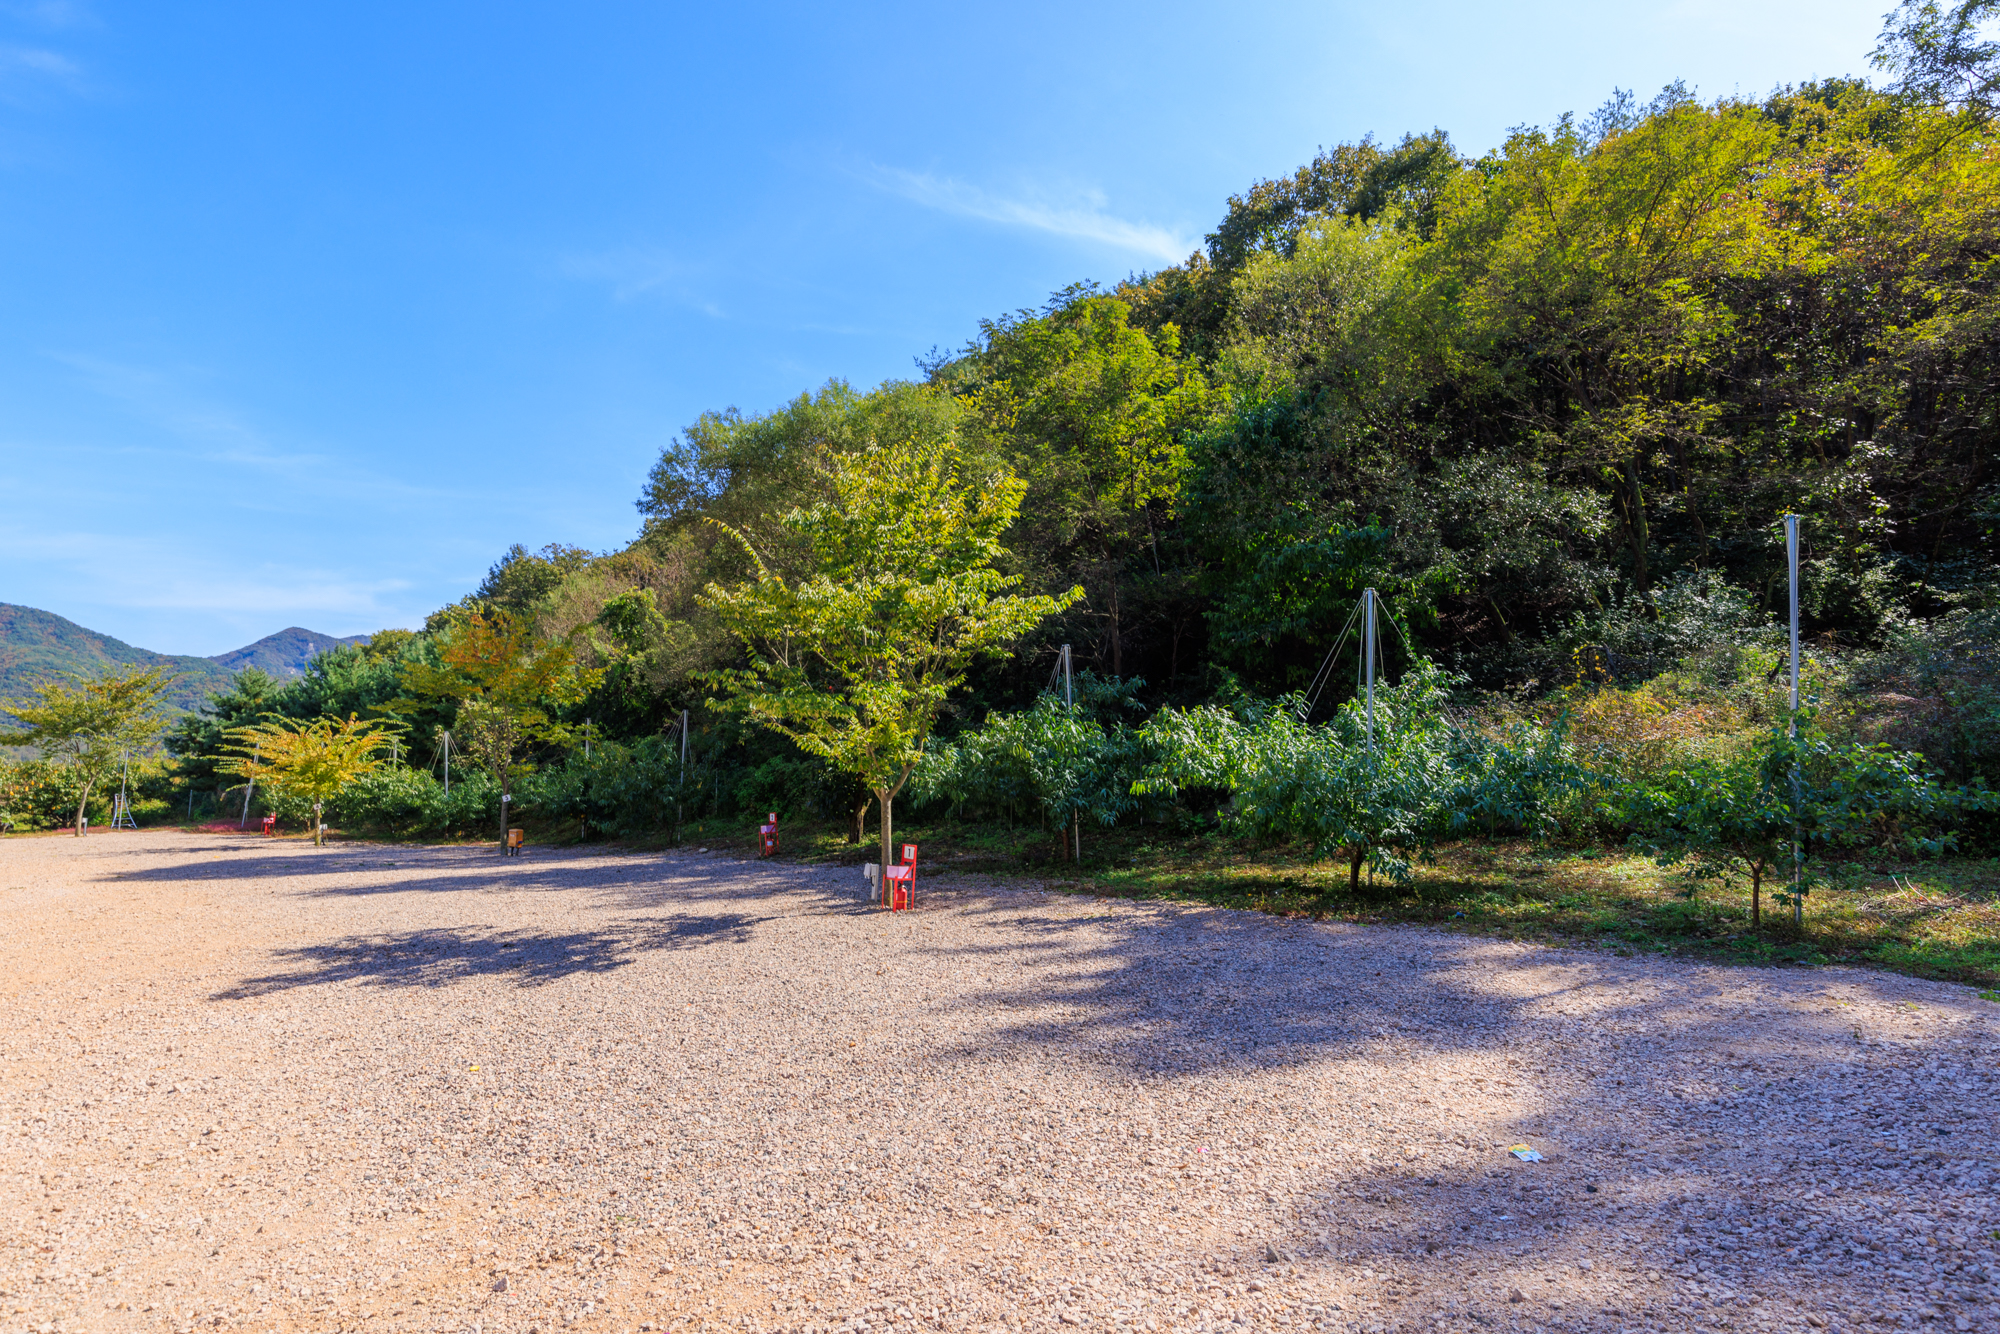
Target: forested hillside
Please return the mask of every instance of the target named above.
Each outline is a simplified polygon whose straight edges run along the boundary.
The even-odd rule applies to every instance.
[[[157,654],[87,629],[51,612],[0,602],[0,700],[27,698],[35,686],[73,674],[90,674],[123,666],[167,666],[179,676],[170,693],[171,702],[182,708],[194,708],[228,683],[232,671],[216,659]]]
[[[650,588],[670,625],[640,675],[622,673],[597,710],[639,728],[702,696],[691,674],[728,656],[692,599],[704,583],[740,573],[738,549],[710,519],[756,534],[792,505],[812,502],[822,459],[865,442],[874,406],[897,394],[925,394],[968,443],[1017,469],[1030,491],[1007,547],[1031,589],[1083,584],[1088,596],[984,680],[968,711],[1027,702],[1063,641],[1101,675],[1144,679],[1143,699],[1191,701],[1237,687],[1271,695],[1307,682],[1363,585],[1382,589],[1413,645],[1490,687],[1563,684],[1583,648],[1630,678],[1766,624],[1785,598],[1781,514],[1803,515],[1806,635],[1821,646],[1878,647],[1928,621],[1962,622],[1985,607],[2000,500],[1994,477],[1996,159],[1985,134],[1954,133],[1951,114],[1843,80],[1705,105],[1674,88],[1642,107],[1623,95],[1589,117],[1516,133],[1496,152],[1468,160],[1439,132],[1341,146],[1232,200],[1202,253],[1111,289],[1077,286],[1034,309],[992,318],[961,351],[924,361],[915,388],[824,385],[774,413],[707,415],[665,452],[641,501],[645,536],[614,556],[516,552],[477,595],[568,632],[626,588]]]
[[[1632,847],[1689,880],[1747,888],[1749,921],[1782,871],[1795,909],[1830,857],[1938,855],[1991,842],[1989,779],[2000,779],[1994,531],[2000,191],[1993,47],[1946,43],[1913,19],[1886,47],[1894,88],[1838,79],[1706,103],[1673,86],[1643,105],[1626,95],[1471,157],[1438,130],[1340,145],[1229,200],[1204,247],[1180,264],[982,320],[963,347],[918,358],[912,377],[868,388],[833,380],[767,412],[718,407],[666,446],[637,500],[641,528],[621,551],[513,547],[473,591],[424,626],[326,652],[290,684],[250,671],[172,734],[174,800],[221,808],[242,762],[226,759],[230,730],[269,717],[396,719],[393,761],[331,802],[336,820],[408,834],[472,833],[511,813],[568,836],[660,836],[773,811],[889,833],[889,806],[1024,831],[1074,861],[1092,829],[1248,839],[1395,885],[1441,846],[1472,837]],[[1787,693],[1785,514],[1800,516],[1803,657],[1798,713]],[[1356,602],[1369,587],[1381,594],[1378,708],[1357,706]]]
[[[773,411],[705,414],[665,450],[638,502],[644,530],[624,551],[512,550],[460,608],[515,612],[549,637],[572,635],[603,678],[572,712],[612,736],[650,735],[712,695],[704,676],[741,652],[696,601],[702,588],[746,574],[741,536],[783,565],[782,515],[824,499],[829,459],[865,448],[884,421],[918,410],[1026,482],[1026,501],[1003,543],[1026,591],[1085,590],[951,703],[945,730],[1032,702],[1063,642],[1093,674],[1126,681],[1144,706],[1298,689],[1312,677],[1363,586],[1377,586],[1403,630],[1389,654],[1426,653],[1483,688],[1548,691],[1589,670],[1638,681],[1705,647],[1747,642],[1767,630],[1785,595],[1780,515],[1803,515],[1806,636],[1821,648],[1878,649],[1927,635],[1980,635],[1993,577],[1995,273],[2000,177],[1991,135],[1957,111],[1841,79],[1706,104],[1673,87],[1643,106],[1622,93],[1592,115],[1516,132],[1494,152],[1468,158],[1439,131],[1341,145],[1230,200],[1205,247],[1182,264],[1107,288],[1080,284],[1031,309],[993,316],[962,349],[921,359],[914,379],[869,390],[832,381]],[[642,592],[649,616],[618,616]]]
[[[279,680],[300,676],[318,654],[341,646],[366,643],[369,636],[337,638],[293,626],[236,650],[211,657],[162,654],[134,647],[41,609],[0,603],[0,700],[27,698],[36,686],[72,675],[89,675],[120,666],[167,666],[176,677],[167,697],[176,708],[194,708],[228,685],[234,673],[251,666]]]
[[[365,645],[371,636],[363,635],[340,638],[294,626],[277,632],[242,648],[214,656],[212,660],[233,673],[252,666],[271,676],[282,679],[301,675],[318,655],[345,645]]]

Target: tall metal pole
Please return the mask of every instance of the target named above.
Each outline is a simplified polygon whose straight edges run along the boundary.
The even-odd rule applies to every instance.
[[[1062,650],[1066,707],[1074,710],[1073,692],[1072,650],[1070,645],[1064,644]],[[1080,865],[1081,861],[1080,840],[1080,812],[1073,809],[1072,845],[1075,862]]]
[[[1365,712],[1368,743],[1372,751],[1374,744],[1374,705],[1376,662],[1376,617],[1377,595],[1373,587],[1363,590],[1363,652],[1366,700]]]
[[[1799,702],[1800,659],[1799,640],[1798,514],[1787,514],[1784,518],[1789,580],[1789,698],[1790,718],[1788,735],[1795,737]],[[1797,821],[1797,811],[1800,784],[1796,761],[1792,781],[1794,812],[1794,885],[1793,902],[1796,925],[1802,926],[1802,852]]]
[[[451,736],[447,730],[443,735],[444,779],[444,796],[449,797]]]
[[[1788,514],[1784,518],[1786,533],[1789,585],[1790,710],[1795,714],[1799,706],[1799,681],[1800,677],[1799,640],[1798,515]],[[1795,735],[1796,722],[1791,725]]]
[[[685,771],[687,766],[689,710],[683,709],[680,728],[680,777],[677,792],[677,825],[684,823],[684,811],[681,796],[685,789]],[[678,840],[679,834],[677,826],[676,837]]]

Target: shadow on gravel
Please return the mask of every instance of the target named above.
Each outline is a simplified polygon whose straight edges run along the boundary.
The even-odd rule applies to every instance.
[[[1855,1192],[1892,1194],[1918,1210],[1935,1190],[1983,1182],[1996,1149],[1984,1090],[1935,1076],[1917,1093],[1925,1062],[1946,1059],[1943,1033],[1862,1049],[1849,1013],[1819,994],[1826,984],[1806,972],[1698,967],[1574,951],[1496,956],[1489,941],[1410,928],[1325,927],[1205,908],[1143,913],[1052,899],[1046,909],[968,904],[992,934],[956,951],[964,966],[1000,983],[963,1003],[1017,1008],[1020,1017],[938,1055],[974,1064],[994,1048],[1025,1046],[1098,1066],[1108,1083],[1161,1089],[1242,1079],[1270,1069],[1334,1078],[1354,1089],[1351,1110],[1408,1161],[1336,1154],[1296,1215],[1266,1216],[1227,1263],[1264,1263],[1267,1248],[1304,1257],[1335,1255],[1384,1275],[1420,1276],[1427,1298],[1401,1301],[1386,1281],[1376,1318],[1478,1311],[1479,1324],[1548,1321],[1563,1327],[1679,1327],[1683,1314],[1742,1319],[1758,1299],[1830,1310],[1975,1312],[1943,1260],[1917,1280],[1896,1278],[1928,1253],[1971,1259],[2000,1236],[1970,1214],[1949,1221],[1950,1248],[1854,1218]],[[1253,1159],[1263,1136],[1305,1133],[1276,1085],[1260,1085],[1274,1101],[1243,1104],[1240,1116],[1177,1126]],[[1474,1160],[1447,1168],[1426,1160],[1454,1139]],[[1517,1163],[1504,1146],[1522,1140],[1548,1151],[1546,1163]],[[1836,984],[1847,993],[1902,981],[1848,972]],[[1906,1131],[1923,1142],[1890,1154],[1881,1136]],[[1675,1272],[1713,1290],[1676,1298]]]
[[[593,891],[619,894],[627,907],[754,902],[804,894],[829,908],[861,907],[858,894],[839,893],[827,872],[802,871],[783,863],[755,863],[705,858],[537,849],[515,859],[477,848],[371,849],[364,854],[343,846],[321,852],[280,853],[255,844],[219,847],[213,860],[123,871],[107,878],[115,883],[198,883],[297,880],[330,876],[388,877],[353,883],[325,884],[289,891],[307,897],[348,898],[400,894]]]
[[[968,910],[990,917],[995,943],[956,951],[966,964],[1018,982],[971,998],[972,1005],[1018,1004],[1024,1012],[1046,1014],[1046,1002],[1059,999],[1067,1011],[1060,1020],[1039,1018],[998,1029],[1000,1040],[1051,1046],[1120,1068],[1124,1078],[1163,1078],[1252,1067],[1284,1067],[1364,1052],[1385,1038],[1423,1041],[1438,1049],[1487,1047],[1523,1007],[1544,1003],[1555,992],[1499,998],[1468,985],[1465,974],[1481,943],[1462,937],[1366,937],[1360,928],[1329,928],[1290,923],[1256,914],[1200,909],[1137,917],[1114,911],[1057,917],[996,903]],[[1388,995],[1373,980],[1391,968],[1416,970],[1416,994],[1405,971]],[[980,1048],[969,1046],[947,1054],[975,1059]]]
[[[345,940],[277,952],[280,970],[247,979],[210,997],[217,1000],[243,999],[312,986],[351,982],[377,987],[432,988],[487,977],[511,980],[520,987],[537,986],[578,974],[607,974],[636,961],[641,955],[661,951],[747,943],[756,925],[772,919],[737,912],[633,919],[610,929],[554,935],[469,929],[433,929]]]

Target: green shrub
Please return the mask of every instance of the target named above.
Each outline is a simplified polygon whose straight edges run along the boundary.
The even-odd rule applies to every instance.
[[[77,769],[38,758],[11,764],[0,762],[0,822],[18,830],[44,830],[71,825],[83,790],[83,777]],[[108,819],[109,800],[101,793],[94,793],[86,816],[95,823]]]
[[[328,805],[328,819],[342,828],[407,836],[449,837],[484,833],[497,830],[499,806],[497,785],[490,775],[473,769],[455,775],[449,793],[429,770],[389,765],[354,782]],[[295,816],[301,826],[309,819],[309,805]],[[291,823],[281,808],[281,822]]]

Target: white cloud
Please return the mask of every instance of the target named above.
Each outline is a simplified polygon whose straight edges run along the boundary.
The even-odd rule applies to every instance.
[[[667,295],[718,319],[723,313],[711,302],[693,298],[688,293],[688,280],[696,275],[697,269],[661,251],[647,248],[625,248],[614,250],[563,256],[558,262],[558,271],[566,278],[608,286],[616,300],[628,301],[647,296]]]
[[[354,576],[323,568],[259,558],[267,546],[246,535],[231,542],[228,523],[206,543],[77,529],[43,528],[23,525],[0,531],[0,554],[21,571],[37,565],[41,583],[65,588],[68,597],[128,610],[200,614],[203,620],[241,627],[243,634],[262,624],[251,639],[279,627],[270,622],[311,623],[315,618],[342,626],[378,626],[411,617],[399,596],[414,587],[408,578]],[[35,594],[9,588],[10,601]],[[72,615],[60,605],[48,609]],[[63,599],[45,597],[42,605]]]
[[[74,372],[85,389],[112,401],[171,440],[185,442],[186,448],[173,448],[157,438],[149,444],[127,443],[111,448],[130,453],[161,450],[204,466],[252,470],[276,485],[239,504],[246,508],[278,509],[316,505],[333,496],[377,504],[430,502],[448,498],[466,499],[484,492],[458,478],[447,484],[425,486],[357,466],[354,459],[274,440],[238,409],[212,400],[200,386],[200,373],[129,364],[85,354],[53,353],[50,358]],[[79,452],[91,447],[80,442],[66,442],[65,448]]]
[[[82,66],[57,52],[39,48],[0,44],[0,85],[13,85],[25,93],[28,85],[39,86],[55,84],[71,91],[79,91],[82,81]]]
[[[1004,197],[954,179],[877,165],[867,175],[875,186],[931,209],[1096,243],[1172,263],[1185,258],[1194,248],[1194,242],[1160,226],[1118,218],[1104,211],[1106,200],[1100,191],[1087,191],[1066,204],[1033,199]]]
[[[43,27],[51,28],[100,27],[96,17],[87,6],[67,0],[8,0],[0,5],[0,14]]]

